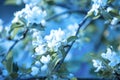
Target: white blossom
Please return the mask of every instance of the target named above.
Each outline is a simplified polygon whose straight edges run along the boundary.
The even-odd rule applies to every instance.
[[[14,14],[15,16],[15,17],[12,21],[12,23],[16,22],[20,19],[18,18],[24,18],[26,20],[27,24],[31,24],[29,23],[34,24],[32,23],[40,24],[41,22],[42,20],[43,22],[45,15],[46,17],[46,11],[41,10],[41,8],[37,6],[31,6],[26,4],[25,7],[26,8],[24,8],[20,11],[19,11]]]
[[[76,22],[75,24],[68,25],[66,30],[65,31],[66,37],[74,36],[79,26]]]
[[[49,63],[51,59],[50,55],[46,55],[48,56],[42,56],[40,59],[41,62],[45,64],[48,64]]]
[[[100,70],[103,68],[102,61],[98,60],[94,60],[93,58],[92,63],[93,61],[93,66],[98,69],[95,70],[95,72],[101,71]]]
[[[35,64],[35,66],[40,67],[43,65],[39,62],[41,61],[36,61]]]
[[[92,0],[93,4],[91,10],[87,13],[94,12],[95,17],[99,12],[99,8],[102,7],[106,6],[108,0]]]
[[[43,72],[47,70],[48,70],[48,66],[49,65],[45,64],[41,67],[41,72]]]
[[[47,49],[44,45],[39,45],[39,46],[35,48],[36,55],[41,55],[46,53]]]
[[[108,59],[110,61],[108,65],[111,65],[109,66],[113,67],[120,63],[120,56],[118,55],[113,51],[109,48],[108,48],[106,53],[102,53],[101,55],[104,59]]]
[[[32,41],[32,45],[36,47],[40,45],[44,44],[44,42],[43,38],[44,34],[42,33],[45,33],[36,29],[32,29],[31,32],[32,32],[32,36],[33,40]]]
[[[46,76],[48,71],[49,71],[48,66],[49,65],[45,64],[41,67],[41,76]]]
[[[57,30],[51,30],[50,35],[45,36],[45,40],[47,41],[47,45],[49,48],[54,50],[57,51],[59,46],[60,46],[62,42],[66,42],[63,40],[65,39],[65,35],[64,30],[63,32],[60,28]]]
[[[119,19],[117,17],[113,17],[112,22],[111,20],[111,25],[116,25],[118,23]]]
[[[31,74],[34,76],[38,74],[39,72],[39,68],[38,68],[34,66],[32,66],[31,70],[32,70]]]
[[[113,10],[113,8],[112,7],[108,7],[107,10],[107,12],[109,12]]]
[[[26,20],[28,20],[28,23],[33,23],[40,24],[40,23],[46,15],[46,12],[41,10],[39,7],[36,6],[32,7],[32,9],[30,11],[29,10],[26,16],[25,17]]]
[[[93,2],[93,4],[96,4],[100,6],[98,7],[102,6],[105,6],[106,5],[108,0],[92,0]]]

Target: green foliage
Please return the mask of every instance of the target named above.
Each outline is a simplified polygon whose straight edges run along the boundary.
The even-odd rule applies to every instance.
[[[5,4],[8,5],[16,5],[16,1],[18,0],[5,0]]]
[[[67,43],[69,43],[76,40],[77,38],[77,36],[71,36],[67,39]]]
[[[12,73],[13,71],[13,56],[9,54],[8,56],[10,56],[6,59],[7,60],[2,63],[6,66],[6,67],[9,73]],[[11,54],[12,54],[12,53],[11,52]]]

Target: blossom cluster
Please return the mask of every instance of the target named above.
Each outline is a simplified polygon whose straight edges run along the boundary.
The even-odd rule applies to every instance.
[[[107,48],[107,52],[106,53],[102,53],[101,55],[101,59],[95,59],[91,60],[93,61],[93,66],[97,69],[94,71],[99,73],[101,71],[105,73],[107,71],[111,71],[109,73],[113,74],[115,71],[116,70],[120,67],[118,67],[120,63],[120,54],[113,51],[109,48]]]
[[[89,13],[93,12],[95,16],[97,16],[99,12],[99,9],[107,5],[107,1],[109,0],[92,0],[93,3],[92,6],[91,10],[87,13]]]
[[[54,59],[57,58],[57,60],[62,59],[63,55],[63,54],[58,51],[60,51],[60,47],[67,45],[67,38],[71,37],[69,36],[74,36],[76,31],[78,27],[78,25],[76,24],[72,25],[70,25],[66,28],[68,29],[63,30],[60,28],[57,30],[51,30],[49,35],[44,35],[42,31],[35,30],[31,30],[33,31],[33,46],[35,46],[35,54],[33,54],[33,56],[36,60],[37,59],[31,69],[32,72],[30,73],[34,76],[38,74],[39,72],[40,76],[45,76],[49,74],[50,72],[50,68],[51,70],[50,65],[52,64],[53,66],[52,61],[56,60]]]
[[[39,46],[37,47],[36,47],[35,51],[40,54],[46,53],[44,52],[48,49],[51,51],[58,51],[58,49],[60,46],[61,45],[66,45],[67,43],[67,38],[71,37],[69,36],[74,36],[76,31],[78,27],[78,24],[73,24],[75,25],[70,25],[66,28],[68,29],[63,30],[60,28],[57,30],[52,30],[50,31],[50,35],[43,35],[42,31],[33,30],[33,45],[35,46]],[[39,52],[40,51],[42,52]]]
[[[12,21],[12,23],[19,22],[17,21],[21,19],[19,18],[23,18],[24,20],[27,24],[27,25],[31,24],[35,24],[33,23],[38,24],[39,24],[43,22],[45,22],[44,19],[44,18],[46,15],[46,11],[42,10],[39,6],[26,4],[25,7],[26,8],[24,8],[20,11],[19,11],[14,14],[15,16],[15,17]]]

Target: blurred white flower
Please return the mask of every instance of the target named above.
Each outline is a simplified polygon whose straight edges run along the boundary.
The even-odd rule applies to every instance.
[[[36,61],[35,64],[35,66],[40,67],[41,67],[42,63],[41,65],[40,61]]]
[[[51,30],[50,35],[45,36],[45,39],[47,43],[47,45],[49,48],[54,50],[57,51],[59,46],[60,46],[62,42],[65,42],[65,35],[64,31],[60,30],[62,29],[60,28],[57,30]]]
[[[43,72],[47,70],[48,70],[48,66],[49,65],[45,64],[41,67],[41,72]]]
[[[107,12],[109,12],[113,10],[113,8],[112,7],[108,7],[107,10]]]
[[[116,17],[113,17],[112,22],[111,20],[111,25],[116,25],[119,21],[120,20]]]
[[[28,22],[29,23],[33,23],[40,24],[41,20],[42,22],[45,16],[46,16],[46,12],[41,10],[39,7],[35,6],[33,7],[32,7],[30,11],[27,11],[27,16],[26,14],[25,18]]]
[[[67,38],[71,36],[74,36],[79,26],[77,23],[73,23],[75,24],[68,25],[67,29],[65,29],[65,34]]]
[[[94,5],[95,4],[96,4],[100,6],[106,6],[108,0],[92,0]]]
[[[31,74],[34,76],[38,74],[39,72],[39,68],[38,68],[34,66],[32,66],[31,70],[32,70]]]
[[[48,56],[42,56],[40,59],[41,62],[45,64],[48,64],[49,63],[51,59],[50,55],[46,55]]]
[[[118,55],[113,51],[109,48],[108,48],[106,53],[102,53],[101,55],[104,59],[108,59],[110,61],[108,65],[111,65],[109,66],[113,67],[120,63],[120,56]]]
[[[34,47],[38,47],[40,45],[44,45],[45,40],[44,42],[43,38],[44,34],[42,33],[45,33],[36,29],[32,29],[31,31],[32,33],[32,37],[33,41],[32,39],[32,44]]]
[[[99,5],[95,4],[93,4],[92,7],[92,9],[87,13],[94,12],[95,17],[99,12],[98,7],[99,9]]]
[[[98,8],[99,9],[101,7],[107,6],[106,5],[108,0],[92,0],[93,4],[91,9],[88,13],[88,14],[92,12],[94,12],[95,17],[99,12]]]
[[[41,21],[41,25],[44,26],[45,26],[46,22],[44,19],[42,20]]]
[[[12,23],[16,22],[20,19],[18,18],[24,18],[26,20],[27,24],[31,23],[31,24],[35,23],[38,24],[42,23],[40,22],[43,21],[45,16],[46,16],[46,11],[43,11],[40,7],[36,6],[32,6],[27,4],[25,5],[25,9],[24,7],[21,11],[19,11],[14,14],[15,16],[15,17],[12,21]]]
[[[46,76],[48,71],[49,71],[48,66],[49,65],[45,64],[41,67],[41,76]]]
[[[41,55],[46,53],[47,49],[44,45],[39,45],[39,46],[35,48],[36,55]]]
[[[97,72],[103,68],[102,61],[98,60],[94,60],[93,58],[92,63],[93,61],[93,66],[98,69],[95,70],[95,72]]]

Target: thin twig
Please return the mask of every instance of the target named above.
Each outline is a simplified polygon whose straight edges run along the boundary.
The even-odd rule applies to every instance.
[[[6,58],[11,51],[17,43],[25,38],[27,34],[28,30],[27,28],[23,34],[23,37],[17,40],[14,40],[14,42],[12,46],[11,46],[6,54],[3,59],[2,62],[6,60]]]
[[[79,9],[77,10],[78,9],[74,10],[70,10],[62,12],[51,17],[45,20],[48,21],[49,21],[62,15],[70,13],[81,13],[86,14],[87,12],[88,11],[84,11]]]
[[[71,46],[70,44],[66,51],[66,53],[63,57],[62,59],[58,64],[53,71],[55,71],[59,70],[60,67],[64,61],[64,60],[66,57],[68,53],[72,47],[76,40],[74,40],[71,44]],[[88,18],[89,17],[85,17],[81,22],[79,25],[79,26],[75,35],[76,37],[79,33],[79,31],[87,20]],[[86,27],[87,27],[87,26],[86,25]],[[85,27],[84,26],[84,28],[85,28]]]

